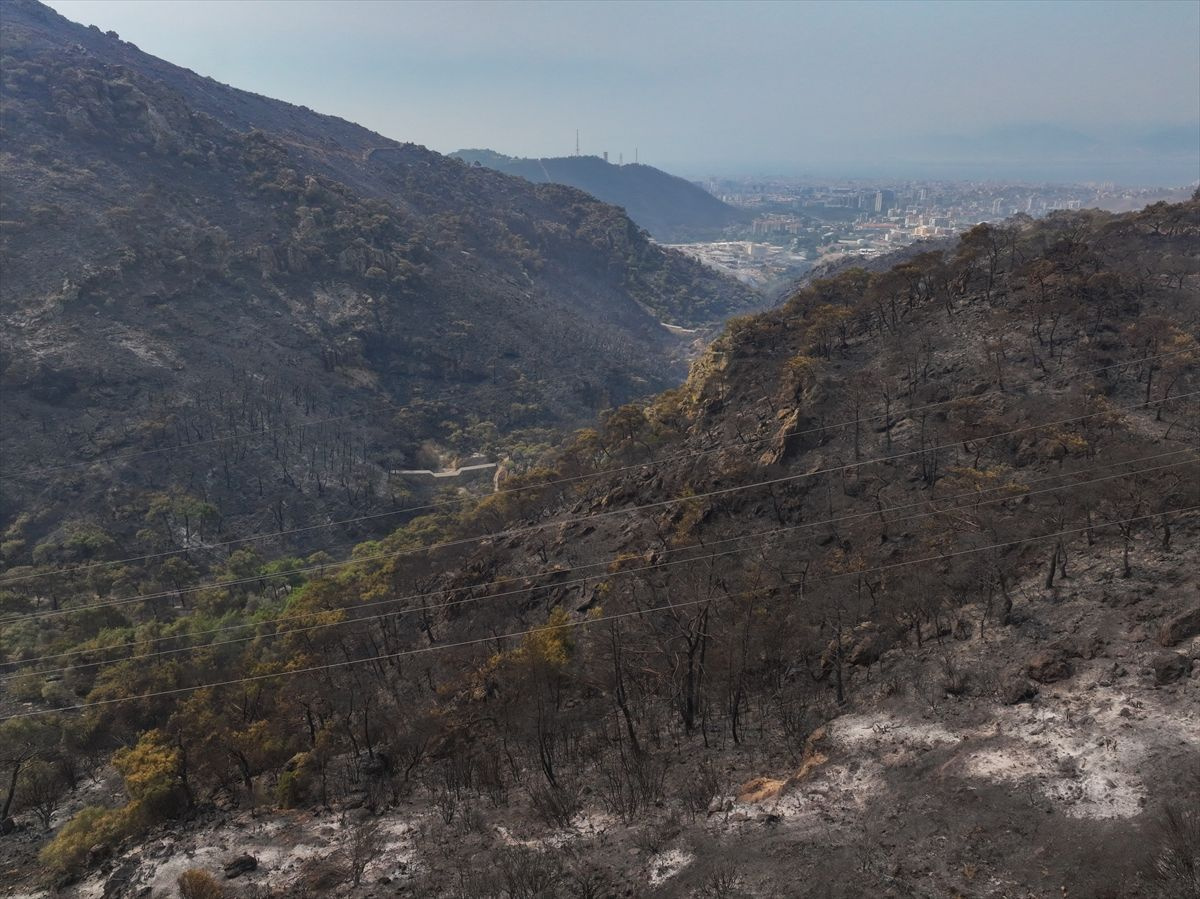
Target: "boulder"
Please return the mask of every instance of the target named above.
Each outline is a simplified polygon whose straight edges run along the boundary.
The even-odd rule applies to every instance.
[[[1105,641],[1096,633],[1080,634],[1051,643],[1051,648],[1062,650],[1066,658],[1081,658],[1087,660],[1091,660],[1104,655]]]
[[[894,645],[894,639],[891,634],[882,630],[873,623],[867,622],[857,626],[842,636],[840,646],[844,664],[866,667],[873,665]],[[820,659],[821,671],[821,678],[827,677],[836,664],[839,643],[837,639],[831,639]]]
[[[1172,683],[1188,675],[1190,668],[1190,662],[1188,658],[1180,653],[1170,652],[1163,652],[1152,658],[1151,662],[1155,683],[1161,685]]]
[[[1164,646],[1173,646],[1187,639],[1200,635],[1200,607],[1182,612],[1169,619],[1162,625],[1159,635],[1159,643]]]
[[[1048,684],[1068,678],[1073,674],[1066,652],[1061,649],[1051,648],[1042,651],[1034,655],[1027,664],[1027,672],[1029,677],[1041,684]]]
[[[150,887],[146,886],[140,889],[135,888],[134,882],[139,866],[137,861],[133,859],[128,859],[118,864],[105,878],[103,888],[100,899],[141,899],[150,895]]]
[[[873,628],[857,628],[854,634],[855,640],[848,654],[847,659],[851,664],[865,667],[875,664],[890,646],[890,641],[879,631]]]
[[[258,865],[257,859],[253,856],[248,854],[243,854],[224,865],[223,871],[227,879],[234,879],[257,869]]]
[[[1000,700],[1007,705],[1014,705],[1031,700],[1038,695],[1038,688],[1020,671],[1009,676],[1000,685]]]

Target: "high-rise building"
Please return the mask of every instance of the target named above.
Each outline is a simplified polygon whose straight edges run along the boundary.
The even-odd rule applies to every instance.
[[[895,207],[896,203],[896,195],[894,191],[890,190],[880,190],[875,193],[874,210],[877,213],[885,214]]]

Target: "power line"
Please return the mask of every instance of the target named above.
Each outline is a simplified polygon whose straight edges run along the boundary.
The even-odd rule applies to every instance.
[[[17,576],[0,578],[0,586],[42,577],[59,576],[76,572],[192,553],[200,553],[248,542],[286,536],[455,505],[457,501],[436,501],[431,503],[349,518],[337,521],[259,534],[193,547],[170,550],[113,560],[106,560],[49,571],[25,573]],[[595,472],[526,485],[502,491],[502,495],[513,495],[531,490],[540,490],[591,479],[659,465],[669,462],[711,455],[730,448],[742,448],[753,444],[823,432],[884,419],[900,418],[900,412],[887,412],[851,420],[746,439],[736,442],[717,445],[704,450],[674,455]],[[965,399],[977,399],[1004,391],[995,388],[975,396],[963,395],[903,410],[903,418],[910,418],[917,413],[955,403]],[[1128,362],[1116,363],[1075,373],[1078,378],[1114,368],[1140,363],[1185,352],[1181,350],[1151,356]],[[165,449],[147,452],[169,451]]]
[[[133,696],[117,697],[53,709],[38,709],[0,717],[0,722],[19,718],[86,710],[120,703],[137,701],[278,678],[282,678],[436,652],[441,652],[562,629],[588,626],[636,616],[640,617],[715,602],[712,597],[669,603],[660,606],[586,618],[580,621],[543,625],[539,627],[445,644],[438,644],[368,657],[236,678],[215,682],[150,692]],[[809,582],[819,583],[917,564],[944,561],[948,559],[1050,539],[1116,525],[1129,524],[1158,517],[1162,512],[1111,521],[950,553],[944,553],[917,559],[809,578]],[[1168,510],[1169,514],[1185,515],[1200,510],[1200,505],[1187,508]],[[750,590],[727,595],[726,599],[759,595],[761,590]]]
[[[167,640],[205,636],[244,628],[314,617],[324,613],[318,611],[247,622],[183,634],[172,634],[144,640],[68,651],[14,661],[7,664],[27,664],[50,659],[148,645]],[[1192,452],[1187,448],[1033,479],[1029,481],[996,486],[979,491],[970,491],[944,498],[948,502],[1014,488],[1027,487],[1059,478],[1086,474],[1120,465],[1131,465]],[[763,537],[800,528],[838,523],[924,505],[932,498],[891,507],[773,529],[744,536],[679,547],[668,552],[697,548],[708,548],[752,536]],[[529,575],[522,575],[471,585],[400,596],[356,605],[354,611],[407,600],[428,598],[458,591],[491,587],[528,579]],[[1182,462],[1125,472],[1096,480],[1101,481],[1175,467],[1195,460],[1189,459]],[[600,562],[545,572],[557,577],[563,574],[620,561],[622,556]],[[1027,496],[1070,487],[1085,486],[1096,481],[1088,481],[1021,494]],[[571,582],[559,582],[556,586],[565,586]],[[950,510],[935,510],[934,514]]]
[[[49,659],[149,645],[167,640],[206,636],[244,628],[314,617],[324,612],[309,612],[256,621],[247,622],[183,634],[172,634],[144,640],[68,651],[14,661],[8,664],[28,664]],[[1118,465],[1135,464],[1192,452],[1189,448],[1148,456],[1035,479],[1019,484],[1002,485],[976,492],[968,492],[945,498],[948,502],[1013,487],[1025,487],[1062,477],[1089,473]],[[529,575],[521,575],[468,586],[416,594],[411,594],[360,604],[353,608],[357,610],[413,599],[427,598],[461,590],[495,587],[516,581],[526,580]],[[915,502],[868,512],[759,532],[753,536],[765,537],[800,527],[839,523],[859,517],[875,516],[881,512],[891,512],[922,505],[933,500],[921,500]],[[551,571],[555,576],[600,565],[607,565],[620,559],[613,559],[602,562]],[[672,551],[696,548],[700,546],[706,548],[745,538],[738,537],[701,544],[690,544]],[[1182,463],[1175,464],[1121,473],[1120,477],[1173,467]],[[1085,482],[1073,486],[1082,486],[1089,482]],[[553,586],[565,586],[561,582]]]
[[[142,594],[76,607],[0,618],[0,625],[21,621],[54,617],[167,597],[180,596],[206,590],[259,582],[292,575],[332,569],[379,559],[400,557],[538,532],[551,527],[561,527],[598,519],[735,493],[745,490],[787,483],[824,474],[846,471],[867,465],[957,448],[965,441],[960,439],[946,443],[904,452],[756,482],[663,500],[637,506],[608,510],[574,518],[570,518],[390,552],[358,557],[336,562],[306,566],[267,574],[147,594]],[[1099,416],[1187,398],[1200,393],[1195,391],[1171,397],[1093,412],[1083,415],[966,439],[977,443],[1025,432],[1074,423]]]
[[[515,590],[430,604],[302,627],[214,642],[34,671],[19,670],[0,677],[0,684],[34,673],[43,676],[170,655],[194,652],[261,639],[266,639],[379,620],[395,616],[426,612],[531,593],[538,590],[579,586],[594,580],[605,580],[650,572],[682,564],[705,562],[742,553],[747,549],[736,549],[717,553],[697,553],[692,557],[547,584],[539,584]],[[28,665],[51,658],[102,652],[171,639],[190,638],[229,630],[273,624],[337,612],[355,612],[369,607],[463,592],[529,578],[521,576],[491,582],[404,596],[331,610],[323,610],[249,622],[208,631],[168,636],[135,643],[78,650],[11,662],[15,665]],[[1083,487],[1116,479],[1173,468],[1196,461],[1188,460],[1120,473],[1090,480],[974,502],[887,520],[887,525],[991,505],[1015,499]],[[930,502],[921,501],[794,525],[678,548],[669,552],[711,548],[725,544],[836,524],[863,518],[871,518]],[[590,564],[544,572],[531,576],[561,575],[570,572],[611,565],[623,559],[617,557]],[[1179,451],[1038,479],[1033,483],[1141,461],[1188,452]],[[968,491],[943,501],[949,501],[1004,490],[1025,487],[1029,483],[1010,483],[978,491]]]

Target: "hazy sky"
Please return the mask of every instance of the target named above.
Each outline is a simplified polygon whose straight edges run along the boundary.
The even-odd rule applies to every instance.
[[[442,151],[483,146],[516,155],[566,155],[579,127],[585,152],[623,153],[687,175],[844,170],[844,174],[987,174],[1053,177],[1060,168],[1079,177],[1180,184],[1200,177],[1200,1],[1119,2],[765,2],[425,2],[266,0],[50,0],[50,5],[71,19],[117,31],[146,51],[239,87],[349,118],[397,139],[411,140]]]

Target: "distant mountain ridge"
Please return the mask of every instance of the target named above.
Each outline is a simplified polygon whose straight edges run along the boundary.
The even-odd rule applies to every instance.
[[[747,220],[743,212],[723,202],[689,181],[648,165],[633,163],[616,165],[596,156],[582,156],[547,158],[523,158],[507,156],[489,149],[463,149],[450,154],[470,164],[476,164],[538,183],[561,183],[583,190],[601,200],[624,208],[631,218],[660,241],[672,243],[717,238],[727,226]]]

